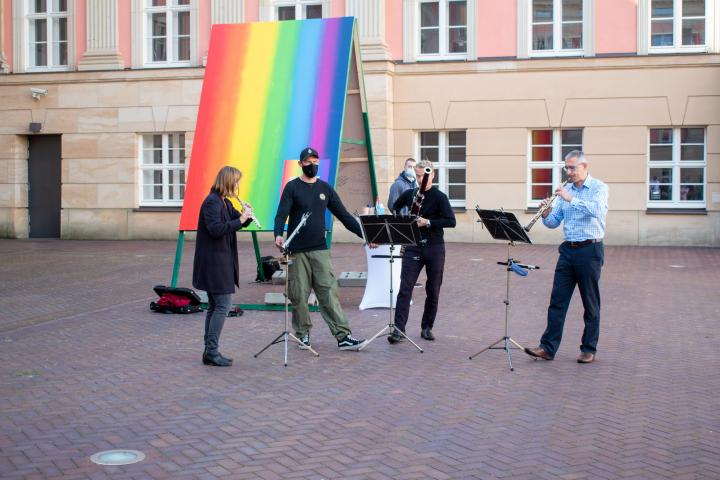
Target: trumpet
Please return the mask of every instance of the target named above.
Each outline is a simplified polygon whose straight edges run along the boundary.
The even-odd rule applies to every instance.
[[[541,207],[539,209],[535,215],[525,227],[524,225],[524,231],[529,232],[532,227],[543,214],[546,210],[550,208],[559,194],[555,193],[549,197],[545,204]],[[566,180],[559,188],[564,188],[571,180]]]
[[[240,204],[243,208],[244,209],[248,209],[252,210],[252,206],[248,203],[244,202],[240,197],[236,195],[234,197]],[[252,214],[250,218],[251,218],[252,222],[254,222],[259,229],[260,229],[264,228],[262,226],[254,214]]]

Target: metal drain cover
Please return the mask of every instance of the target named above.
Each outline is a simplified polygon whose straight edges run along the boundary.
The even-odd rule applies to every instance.
[[[133,450],[117,449],[119,450],[110,450],[96,453],[90,457],[90,460],[95,463],[101,465],[111,465],[115,466],[120,465],[126,465],[139,462],[145,459],[145,454],[139,451]]]

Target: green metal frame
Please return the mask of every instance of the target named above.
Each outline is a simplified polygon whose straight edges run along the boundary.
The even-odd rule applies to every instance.
[[[185,231],[179,231],[177,243],[174,263],[171,281],[171,287],[177,287],[177,283],[181,264],[184,246],[184,241]],[[255,304],[234,304],[244,310],[269,311],[283,311],[285,307],[281,305]],[[259,242],[257,237],[257,233],[253,231],[252,236],[254,250],[259,273],[261,280],[265,281],[264,274],[261,267],[261,260]],[[314,305],[309,307],[311,312],[319,312],[319,307]],[[202,304],[203,308],[207,308],[207,304]],[[292,306],[289,307],[291,312],[293,310]]]
[[[370,135],[370,130],[368,112],[363,110],[363,119],[365,134],[365,142],[368,155],[368,161],[369,171],[371,183],[371,189],[374,201],[378,196],[377,183],[376,178],[376,174],[374,164],[374,157]]]

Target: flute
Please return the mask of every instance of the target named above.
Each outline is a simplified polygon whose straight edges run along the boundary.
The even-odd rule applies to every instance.
[[[236,196],[233,197],[242,205],[243,209],[248,209],[252,210],[252,206],[250,204],[245,202],[236,195]],[[253,212],[250,218],[256,225],[256,226],[260,229],[264,228],[262,226],[256,217]]]

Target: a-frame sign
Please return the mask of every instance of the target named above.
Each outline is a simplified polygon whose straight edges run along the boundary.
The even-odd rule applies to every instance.
[[[356,23],[354,17],[223,25],[213,26],[179,228],[179,234],[171,285],[177,285],[185,231],[196,231],[200,207],[218,171],[227,164],[243,171],[239,194],[244,201],[252,204],[262,229],[253,224],[248,228],[252,233],[257,263],[260,257],[256,231],[272,231],[277,206],[284,184],[301,173],[296,159],[303,147],[312,146],[321,156],[319,177],[337,188],[345,204],[351,211],[372,202],[377,196],[376,182]],[[326,221],[328,232],[333,228],[329,213]]]

